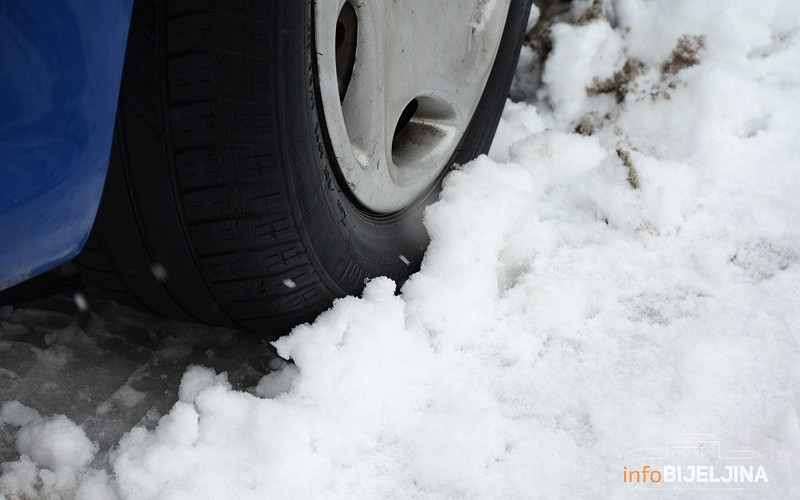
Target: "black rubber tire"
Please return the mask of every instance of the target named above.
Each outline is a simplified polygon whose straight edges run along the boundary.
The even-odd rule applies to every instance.
[[[376,215],[362,209],[340,185],[321,116],[313,37],[312,2],[296,0],[239,1],[213,0],[136,0],[128,44],[110,167],[100,208],[90,240],[76,262],[87,279],[121,302],[149,309],[166,317],[248,329],[272,338],[328,308],[334,298],[361,292],[367,277],[386,276],[401,282],[417,269],[428,240],[421,221],[423,208],[436,199],[441,179],[411,207],[392,215]],[[513,0],[501,46],[484,95],[452,162],[463,163],[488,150],[507,96],[529,12],[529,0]]]

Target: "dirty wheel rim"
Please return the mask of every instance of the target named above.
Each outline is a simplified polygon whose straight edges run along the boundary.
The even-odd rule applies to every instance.
[[[408,0],[401,2],[377,0],[318,0],[314,7],[316,54],[324,118],[337,166],[350,192],[366,209],[379,213],[391,213],[406,207],[426,191],[446,167],[468,126],[483,93],[499,47],[511,0]]]

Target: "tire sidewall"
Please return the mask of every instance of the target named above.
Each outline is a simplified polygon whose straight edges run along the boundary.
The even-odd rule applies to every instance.
[[[304,85],[283,85],[287,105],[285,154],[291,161],[284,162],[297,215],[309,254],[319,276],[336,296],[359,293],[368,277],[384,275],[400,283],[418,269],[429,240],[423,224],[424,209],[438,198],[442,180],[454,165],[465,163],[488,151],[508,93],[530,7],[530,0],[512,0],[498,53],[483,94],[470,123],[448,165],[429,189],[412,204],[402,211],[387,215],[375,214],[363,208],[343,186],[331,144],[328,140],[318,82],[314,39],[313,4],[309,2],[298,2],[298,8],[285,9],[284,14],[295,17],[284,20],[296,26],[301,15],[306,27],[301,47],[298,40],[284,45],[283,74],[290,75],[288,81],[304,82]],[[301,139],[308,138],[306,145]]]

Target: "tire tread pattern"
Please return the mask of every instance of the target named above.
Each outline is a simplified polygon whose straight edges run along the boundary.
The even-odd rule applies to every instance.
[[[147,307],[167,317],[281,332],[334,298],[313,271],[293,217],[279,147],[281,125],[275,97],[278,66],[270,69],[265,62],[279,58],[278,27],[256,19],[277,19],[263,10],[274,8],[275,2],[171,1],[138,0],[135,5],[124,74],[111,164],[101,207],[89,244],[76,262],[89,280],[123,303]],[[168,275],[162,282],[154,275],[153,266],[162,266]]]

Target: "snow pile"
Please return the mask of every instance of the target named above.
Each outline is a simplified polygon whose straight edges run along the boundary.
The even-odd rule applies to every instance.
[[[116,494],[109,484],[107,473],[87,468],[97,452],[97,445],[91,442],[81,428],[63,415],[42,419],[37,411],[15,402],[5,402],[0,409],[0,425],[19,427],[16,444],[21,457],[19,461],[2,464],[2,475],[0,479],[0,493],[13,498],[53,498],[68,497],[91,498],[113,498]]]
[[[440,201],[428,209],[425,223],[433,239],[422,267],[396,296],[394,283],[386,279],[371,280],[361,298],[343,298],[311,325],[300,326],[275,344],[281,356],[295,361],[264,377],[250,393],[232,389],[225,375],[197,366],[184,373],[178,401],[153,430],[133,428],[110,454],[110,474],[90,468],[95,449],[80,430],[62,417],[44,418],[18,406],[4,406],[1,423],[21,427],[16,442],[21,459],[4,464],[0,491],[10,497],[61,492],[80,498],[107,498],[112,489],[120,498],[386,498],[587,498],[628,494],[620,471],[635,448],[657,448],[679,433],[712,433],[730,448],[759,451],[770,480],[759,498],[789,498],[800,486],[795,473],[800,456],[800,222],[800,3],[791,1],[723,2],[618,0],[594,10],[585,2],[575,3],[574,22],[553,24],[552,43],[536,101],[508,104],[492,153],[448,175]],[[534,56],[523,53],[521,72]]]

